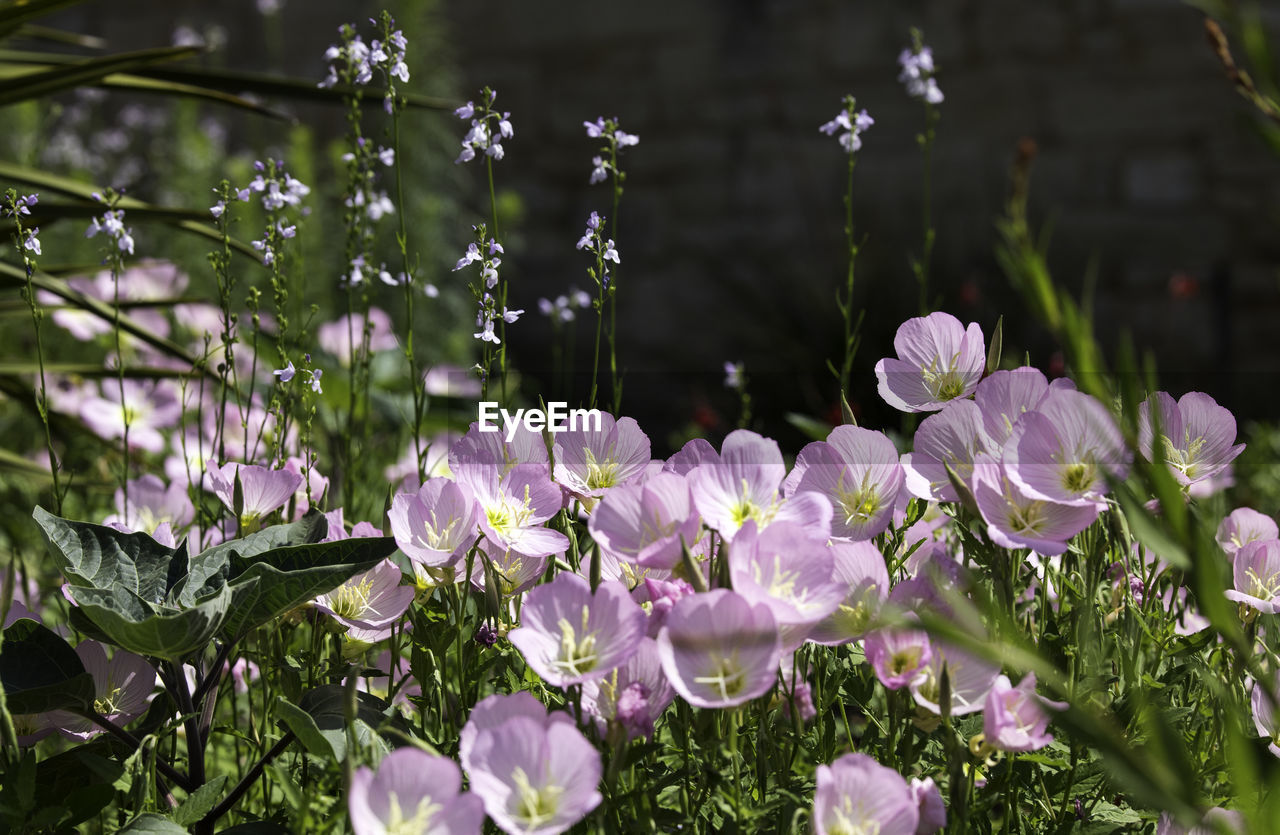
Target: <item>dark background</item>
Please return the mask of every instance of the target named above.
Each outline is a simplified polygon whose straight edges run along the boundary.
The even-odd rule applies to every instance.
[[[400,3],[403,16],[435,27],[434,64],[452,69],[438,79],[462,101],[489,84],[516,127],[496,174],[499,188],[519,195],[521,210],[508,225],[507,268],[516,304],[530,313],[508,332],[531,399],[549,390],[550,326],[536,313],[537,299],[587,285],[588,256],[573,249],[591,209],[609,212],[609,186],[587,184],[596,143],[585,136],[582,121],[612,115],[642,140],[624,153],[628,182],[620,213],[619,354],[627,375],[623,411],[637,418],[654,440],[656,455],[698,426],[713,435],[733,428],[737,397],[722,387],[724,360],[745,361],[759,427],[795,450],[804,439],[782,420],[786,411],[833,417],[837,390],[824,362],[839,355],[841,326],[832,295],[844,276],[843,197],[846,158],[834,139],[817,132],[851,92],[877,121],[865,137],[855,176],[855,226],[866,241],[858,262],[856,299],[867,311],[850,397],[866,425],[879,428],[900,422],[876,396],[873,363],[891,352],[893,331],[918,309],[909,256],[920,251],[922,160],[915,140],[924,112],[897,81],[897,58],[915,24],[934,51],[943,101],[934,164],[934,287],[944,309],[989,331],[1003,313],[1006,354],[1055,371],[1055,349],[1010,290],[993,256],[1015,145],[1030,136],[1040,149],[1032,175],[1032,220],[1051,229],[1049,262],[1058,281],[1079,291],[1091,271],[1098,331],[1112,347],[1123,332],[1154,353],[1167,390],[1206,390],[1242,417],[1280,418],[1278,308],[1280,160],[1261,139],[1255,114],[1232,89],[1204,38],[1201,11],[1173,0],[862,0],[653,0],[643,3],[452,0]],[[121,46],[168,43],[175,24],[226,27],[228,62],[322,78],[322,54],[343,20],[364,20],[379,8],[365,3],[287,0],[279,18],[263,18],[250,2],[93,4],[75,13],[80,24]],[[466,176],[460,234],[489,211],[482,166]],[[578,365],[589,369],[589,317],[580,319]],[[1280,25],[1280,4],[1259,10],[1274,43]],[[423,253],[445,272],[461,252]],[[336,133],[341,118],[330,111],[314,117]]]

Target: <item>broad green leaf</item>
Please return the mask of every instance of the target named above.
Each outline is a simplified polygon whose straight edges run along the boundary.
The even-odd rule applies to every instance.
[[[190,794],[186,800],[172,813],[173,822],[183,827],[189,827],[196,823],[212,810],[219,800],[229,776],[223,774],[210,780]]]
[[[0,107],[22,101],[43,98],[58,92],[94,83],[111,74],[131,71],[152,64],[186,59],[202,53],[203,47],[186,46],[182,47],[161,47],[81,60],[68,64],[30,72],[0,80]]]
[[[126,533],[105,526],[62,519],[38,507],[32,514],[54,547],[59,567],[71,580],[73,585],[105,590],[126,589],[145,601],[160,605],[168,591],[187,571],[187,558],[185,542],[175,549],[164,546],[143,532]]]
[[[3,631],[3,651],[0,655],[0,683],[3,687],[8,711],[13,714],[38,713],[58,709],[83,709],[91,705],[95,697],[94,683],[74,649],[58,635],[35,621],[23,618],[16,621]]]
[[[145,813],[135,818],[117,832],[124,833],[139,833],[139,835],[169,835],[173,833],[177,835],[186,835],[187,829],[170,819],[155,813]]]
[[[104,756],[108,748],[91,745],[80,745],[41,761],[38,766],[35,800],[38,807],[61,806],[67,815],[58,822],[64,827],[77,825],[96,815],[114,799],[116,792],[114,784],[125,771],[120,764]]]
[[[308,544],[274,549],[250,558],[232,554],[229,581],[234,597],[224,628],[224,634],[233,640],[325,592],[330,591],[356,574],[368,570],[396,550],[396,543],[392,537],[354,538],[333,542]]]
[[[276,708],[285,708],[280,717],[312,754],[341,761],[346,755],[346,693],[344,685],[330,684],[315,688],[304,694],[297,706],[282,699]],[[389,722],[405,733],[411,735],[411,730],[389,703],[363,691],[356,691],[355,731],[362,744],[368,744],[377,738],[376,730]]]
[[[230,589],[224,586],[218,593],[194,606],[182,609],[152,605],[125,588],[106,590],[71,586],[69,590],[84,617],[91,621],[114,644],[137,654],[181,661],[205,649],[214,638],[226,617],[233,598]]]
[[[190,605],[224,584],[230,572],[232,555],[248,559],[278,548],[319,542],[327,533],[327,520],[323,513],[313,508],[301,519],[295,522],[271,526],[242,538],[228,541],[209,548],[190,560],[190,573],[173,591],[173,596],[179,605]]]

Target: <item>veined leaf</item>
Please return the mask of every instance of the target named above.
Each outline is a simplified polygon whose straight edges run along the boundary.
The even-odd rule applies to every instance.
[[[72,586],[69,590],[83,616],[90,621],[114,644],[137,654],[181,661],[205,649],[214,638],[226,617],[232,598],[231,590],[225,586],[215,595],[194,606],[181,609],[154,605],[125,588],[107,590]]]
[[[3,651],[0,655],[0,683],[3,687],[8,711],[13,714],[40,713],[50,710],[84,708],[92,704],[95,694],[94,683],[74,649],[56,633],[33,620],[23,618],[16,621],[3,631]]]
[[[33,515],[53,546],[60,570],[71,579],[73,586],[85,586],[101,590],[125,589],[150,604],[161,604],[166,593],[187,573],[187,555],[185,542],[176,549],[166,547],[143,532],[125,533],[109,527],[62,519],[37,506]]]
[[[312,508],[302,519],[292,523],[271,526],[240,539],[235,539],[210,547],[190,559],[189,574],[172,589],[170,596],[179,605],[190,605],[225,584],[230,573],[232,558],[248,559],[278,548],[319,542],[327,532],[327,520],[323,513]]]
[[[224,627],[224,635],[233,640],[323,593],[330,591],[356,574],[368,570],[397,549],[392,537],[354,538],[332,542],[291,546],[267,551],[250,559],[232,554],[229,584],[235,596]]]
[[[186,835],[187,829],[170,819],[155,813],[145,813],[133,819],[124,827],[117,831],[121,833],[135,833],[139,835]]]

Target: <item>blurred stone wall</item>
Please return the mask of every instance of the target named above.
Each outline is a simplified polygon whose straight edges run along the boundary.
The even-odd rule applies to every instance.
[[[1040,147],[1032,182],[1034,219],[1052,226],[1050,262],[1059,281],[1079,289],[1090,270],[1100,333],[1110,342],[1127,329],[1140,347],[1154,349],[1168,389],[1206,389],[1244,415],[1280,417],[1276,314],[1280,308],[1279,157],[1267,151],[1246,105],[1229,86],[1205,41],[1200,12],[1174,0],[653,0],[637,3],[447,1],[465,92],[490,84],[516,125],[497,182],[520,193],[526,209],[509,265],[520,307],[586,283],[587,257],[572,250],[590,210],[609,210],[608,186],[587,187],[595,144],[584,136],[582,120],[614,115],[642,140],[624,156],[628,182],[620,217],[622,361],[629,371],[624,411],[674,427],[692,416],[730,428],[737,406],[720,388],[722,361],[745,359],[759,413],[775,425],[783,411],[830,412],[835,394],[824,360],[839,351],[840,325],[831,297],[843,274],[844,157],[834,140],[817,132],[849,91],[875,118],[856,167],[855,224],[866,240],[857,269],[857,298],[868,310],[852,394],[873,425],[896,424],[875,395],[873,364],[888,352],[896,325],[917,311],[908,255],[920,251],[922,159],[915,141],[923,113],[898,84],[896,58],[916,24],[934,50],[944,101],[934,164],[935,284],[946,310],[989,331],[1004,313],[1006,347],[1049,369],[1053,347],[1010,292],[992,254],[1015,144],[1025,135]],[[519,352],[545,350],[546,324],[512,331]]]
[[[1124,331],[1156,354],[1167,389],[1208,391],[1243,416],[1280,417],[1280,342],[1273,337],[1280,300],[1280,156],[1267,150],[1248,105],[1230,88],[1205,41],[1200,12],[1176,0],[653,0],[644,2],[441,0],[462,100],[490,84],[516,127],[496,172],[498,188],[519,195],[524,212],[505,230],[514,304],[530,313],[509,331],[511,349],[533,395],[550,392],[550,326],[536,312],[538,299],[587,285],[588,256],[573,249],[590,211],[610,212],[609,187],[587,185],[595,148],[581,122],[612,115],[642,140],[623,157],[629,178],[619,220],[621,364],[626,368],[625,410],[653,429],[658,448],[693,422],[715,431],[733,427],[737,400],[722,388],[724,360],[745,360],[760,424],[794,450],[802,440],[782,427],[785,411],[833,415],[836,388],[824,364],[839,353],[841,325],[832,297],[844,274],[843,206],[845,158],[835,140],[817,132],[851,92],[874,118],[856,169],[855,225],[865,240],[858,263],[856,301],[867,313],[850,396],[870,426],[898,425],[876,395],[872,365],[890,351],[896,325],[918,311],[909,257],[920,251],[922,162],[915,138],[924,116],[897,81],[897,55],[918,25],[934,52],[944,94],[934,165],[934,284],[944,309],[989,331],[1003,313],[1007,353],[1052,371],[1054,348],[1009,289],[992,256],[1014,148],[1026,136],[1040,148],[1032,179],[1033,219],[1051,228],[1050,263],[1058,280],[1079,291],[1090,274],[1099,331],[1110,344]],[[376,15],[378,4],[340,0],[286,0],[280,18],[264,19],[251,3],[90,3],[69,11],[64,24],[123,45],[167,44],[176,25],[226,27],[228,64],[321,78],[323,50],[341,22]],[[470,212],[456,219],[461,229],[489,213],[482,166],[473,165]],[[576,327],[577,366],[588,370],[592,317],[584,311]],[[1274,44],[1280,44],[1280,6],[1264,7]],[[448,268],[460,253],[441,251],[423,257]],[[331,109],[310,114],[341,130],[340,115]]]

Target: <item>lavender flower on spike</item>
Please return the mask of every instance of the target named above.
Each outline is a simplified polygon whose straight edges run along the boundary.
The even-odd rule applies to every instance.
[[[486,812],[503,832],[509,835],[554,835],[570,828],[601,803],[602,797],[597,789],[603,772],[600,754],[572,724],[559,722],[545,724],[534,718],[518,715],[497,726],[479,731],[469,753],[469,777],[472,791],[482,798]]]
[[[553,451],[555,480],[576,496],[585,500],[598,498],[611,488],[628,482],[642,474],[650,459],[650,441],[633,418],[625,417],[615,421],[612,415],[602,412],[598,428],[591,428],[591,422],[584,419],[581,426],[572,424],[557,433]]]
[[[657,639],[664,671],[678,693],[693,706],[715,708],[736,706],[764,694],[774,685],[782,652],[781,637],[769,607],[762,604],[752,605],[743,597],[729,590],[717,589],[681,598],[672,609]]]
[[[582,708],[585,714],[594,718],[602,737],[630,739],[638,737],[652,738],[656,720],[674,699],[676,693],[664,674],[656,642],[652,638],[646,637],[641,640],[635,654],[626,662],[602,678],[584,682],[582,689]]]
[[[630,597],[625,587],[615,582],[602,582],[593,595],[587,581],[573,573],[561,572],[551,583],[536,587],[527,594],[521,609],[522,626],[510,632],[509,639],[521,652],[529,666],[550,684],[563,687],[602,677],[633,656],[645,632],[646,619],[643,611]]]
[[[924,419],[917,429],[913,443],[914,451],[902,456],[905,486],[912,496],[926,500],[957,502],[959,498],[947,472],[948,467],[963,480],[968,481],[972,475],[974,458],[978,453],[998,451],[992,444],[984,427],[984,416],[978,405],[969,400],[951,401],[939,412]]]
[[[1054,740],[1046,731],[1050,718],[1046,706],[1059,711],[1067,709],[1067,703],[1049,701],[1037,695],[1035,673],[1028,673],[1015,688],[1004,674],[997,677],[987,696],[984,708],[984,735],[987,743],[1000,750],[1014,752],[1025,752],[1041,749]]]
[[[1096,504],[1069,505],[1033,498],[1012,481],[1001,464],[983,452],[975,460],[973,475],[973,493],[980,512],[987,525],[987,532],[993,542],[1005,548],[1029,548],[1043,555],[1050,556],[1064,553],[1068,540],[1088,527],[1098,516]]]
[[[947,402],[972,394],[984,372],[986,360],[982,331],[975,322],[966,328],[955,317],[943,312],[936,312],[924,317],[909,319],[898,328],[893,342],[898,358],[883,358],[875,365],[879,394],[890,405],[904,412],[937,411]]]
[[[692,469],[687,475],[696,507],[708,526],[718,531],[726,541],[731,540],[745,521],[754,520],[761,529],[775,521],[790,520],[807,530],[809,538],[825,541],[829,537],[832,512],[830,501],[818,493],[804,492],[785,499],[778,492],[787,470],[777,443],[748,430],[735,430],[725,438],[718,460],[705,462]]]
[[[399,547],[410,560],[424,566],[436,568],[452,564],[463,556],[476,539],[479,509],[468,488],[445,478],[431,478],[414,493],[399,493],[393,499],[388,515],[393,535]]]
[[[376,773],[367,767],[359,767],[352,775],[347,803],[354,835],[382,835],[393,832],[436,833],[443,835],[479,835],[484,821],[484,808],[481,799],[474,794],[461,792],[461,774],[457,765],[446,757],[429,754],[409,745],[391,752],[380,763]]]
[[[700,521],[694,507],[686,478],[670,473],[659,473],[641,484],[632,484],[613,488],[594,510],[588,521],[588,526],[593,539],[605,553],[620,561],[631,562],[643,567],[670,569],[678,565],[682,557],[681,542],[691,546],[698,537]]]
[[[1158,454],[1168,462],[1176,479],[1183,485],[1190,485],[1210,479],[1225,469],[1244,450],[1245,444],[1234,444],[1236,436],[1236,421],[1230,411],[1216,403],[1212,397],[1199,392],[1189,392],[1176,402],[1166,392],[1157,392],[1139,407],[1139,446],[1144,456],[1153,461]],[[1154,437],[1155,429],[1151,412],[1153,405],[1157,410],[1160,433],[1159,450]]]
[[[874,124],[874,119],[868,115],[866,110],[856,111],[856,102],[853,96],[845,95],[845,108],[832,119],[820,126],[819,130],[830,137],[840,132],[838,140],[846,152],[851,155],[857,152],[862,146],[861,134]]]
[[[1094,505],[1100,510],[1105,509],[1106,475],[1122,479],[1128,471],[1129,455],[1114,419],[1101,403],[1087,394],[1070,390],[1053,390],[1046,395],[1035,411],[1024,414],[1015,427],[1004,447],[1002,463],[1009,478],[1030,498],[1076,506]]]
[[[875,833],[879,835],[915,835],[919,820],[917,801],[905,779],[895,771],[880,764],[865,754],[850,753],[843,756],[830,765],[819,765],[817,769],[812,821],[816,835],[849,835],[853,833]]]
[[[1230,600],[1241,603],[1263,614],[1273,614],[1280,611],[1280,540],[1272,539],[1248,543],[1239,549],[1234,556],[1234,589],[1226,590],[1223,594]]]
[[[806,638],[811,642],[831,646],[852,642],[862,637],[871,626],[889,590],[890,582],[884,557],[871,541],[847,543],[837,542],[829,546],[833,559],[832,579],[845,585],[847,590],[843,599],[835,610],[814,626]]]
[[[1216,540],[1228,555],[1233,557],[1243,546],[1255,541],[1268,540],[1280,538],[1280,529],[1274,519],[1251,508],[1241,507],[1231,512],[1220,524],[1216,534]]]

